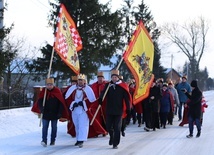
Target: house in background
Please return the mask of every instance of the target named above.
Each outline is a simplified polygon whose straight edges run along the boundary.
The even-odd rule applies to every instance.
[[[98,72],[103,72],[105,80],[108,81],[112,80],[111,79],[111,72],[112,68],[109,66],[105,66],[101,65],[101,66],[98,70]],[[97,81],[97,74],[93,76],[91,80],[90,78],[90,81],[87,83],[92,84]]]
[[[174,83],[174,84],[178,82],[178,78],[179,80],[182,76],[182,75],[172,68],[167,68],[165,72],[166,74],[167,79],[165,80],[167,81],[171,79]]]

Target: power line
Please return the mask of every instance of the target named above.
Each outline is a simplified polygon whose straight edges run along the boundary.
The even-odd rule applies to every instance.
[[[41,9],[44,11],[47,11],[47,9],[50,10],[50,8],[48,7],[40,1],[38,0],[31,0],[32,3],[36,5]],[[41,8],[41,6],[42,6],[42,7]]]
[[[39,0],[37,0],[40,4],[49,9],[50,8],[45,5]]]

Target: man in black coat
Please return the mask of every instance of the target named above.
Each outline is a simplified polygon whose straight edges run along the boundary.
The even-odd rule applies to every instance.
[[[160,105],[160,100],[162,96],[161,90],[157,85],[156,87],[156,83],[155,80],[154,80],[152,85],[151,85],[149,97],[149,102],[151,105],[151,115],[152,113],[151,117],[152,115],[151,120],[151,124],[154,132],[155,131],[157,127],[158,129],[160,128],[159,121],[159,115],[160,107],[159,103]]]
[[[183,90],[185,94],[189,99],[191,101],[187,102],[187,106],[189,107],[188,117],[189,129],[189,135],[185,136],[188,138],[192,138],[193,136],[194,122],[197,127],[197,132],[196,136],[197,138],[200,137],[201,133],[201,125],[200,121],[201,113],[201,107],[202,93],[199,89],[197,85],[197,81],[195,80],[194,79],[191,83],[192,90],[192,94],[190,95],[185,89]]]
[[[47,146],[47,140],[49,123],[51,122],[51,140],[50,145],[55,145],[55,142],[57,134],[57,125],[58,119],[60,119],[61,118],[63,114],[63,110],[66,109],[65,101],[60,89],[54,86],[54,80],[53,78],[49,78],[47,79],[46,80],[46,88],[42,88],[44,89],[40,92],[39,98],[37,102],[41,113],[43,114],[42,117],[42,138],[41,145],[46,146]],[[45,103],[43,106],[44,95],[45,97],[45,90],[46,92],[46,96]]]
[[[156,80],[154,79],[150,89],[149,96],[142,102],[143,104],[143,109],[145,121],[145,126],[144,130],[146,131],[150,131],[150,129],[154,129],[152,130],[155,131],[157,127],[158,129],[160,128],[159,121],[159,111],[160,107],[159,105],[159,101],[162,95],[161,94],[160,86],[159,88],[156,84]]]
[[[128,86],[122,82],[119,78],[119,71],[117,70],[112,70],[111,79],[110,83],[108,83],[106,84],[104,89],[101,93],[99,99],[99,104],[101,105],[104,98],[105,97],[106,97],[106,129],[110,136],[109,145],[113,145],[114,150],[115,149],[119,148],[117,147],[120,142],[120,135],[122,120],[122,116],[124,113],[124,106],[126,109],[126,113],[129,114],[130,112],[130,105],[131,95],[130,97]],[[105,92],[107,92],[106,95],[106,96],[104,96]]]

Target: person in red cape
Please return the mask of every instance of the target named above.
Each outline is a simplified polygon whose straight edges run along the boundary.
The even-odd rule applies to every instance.
[[[143,112],[143,108],[141,102],[140,102],[136,104],[135,103],[134,107],[137,114],[138,128],[139,126],[140,128],[143,123],[143,115],[142,117]]]
[[[183,117],[181,122],[180,122],[179,126],[185,126],[183,125],[188,124],[188,106],[187,106],[190,101],[189,98],[186,103],[184,105]]]
[[[95,136],[99,136],[97,135],[102,134],[104,137],[107,133],[106,129],[105,131],[106,126],[105,110],[104,110],[106,105],[106,101],[104,100],[100,110],[98,112],[95,119],[97,120],[97,125],[100,127],[97,127],[94,125],[90,126],[89,131],[89,137]],[[100,94],[104,88],[107,82],[104,77],[103,72],[98,72],[97,75],[97,81],[92,84],[91,87],[94,92],[96,98],[99,98]],[[90,113],[94,115],[99,105],[98,100],[97,100],[90,106],[89,111],[92,112]],[[95,129],[103,129],[103,131],[101,133],[100,131],[96,133],[97,132],[92,132],[94,127],[95,126]]]
[[[123,102],[123,110],[122,121],[121,130],[121,134],[124,138],[125,136],[125,132],[127,124],[128,126],[127,122],[130,121],[131,113],[131,109],[133,108],[132,103],[132,97],[129,98],[131,98],[130,103],[130,109],[131,107],[130,112],[127,116],[126,109],[126,105],[124,99]],[[130,92],[128,84],[123,81],[123,76],[121,75],[120,74],[119,78],[123,83],[124,86],[123,86],[127,91],[128,89],[130,94]]]
[[[66,121],[69,117],[69,113],[68,113],[64,98],[59,88],[55,87],[54,84],[54,80],[53,78],[49,78],[47,79],[46,80],[46,88],[43,88],[43,89],[39,95],[39,97],[37,101],[33,106],[31,110],[33,112],[39,115],[42,113],[42,139],[41,143],[43,146],[47,146],[47,137],[49,124],[51,121],[51,140],[50,145],[55,145],[55,142],[57,134],[57,123],[59,118],[62,121]],[[46,99],[44,105],[43,104],[43,100],[45,92],[46,90]]]
[[[88,110],[89,104],[94,102],[96,99],[93,91],[90,86],[86,85],[85,80],[85,75],[83,74],[79,74],[78,77],[77,85],[72,85],[67,91],[65,95],[66,103],[69,107],[72,118],[73,126],[71,126],[71,132],[68,132],[74,135],[72,136],[76,136],[76,140],[75,146],[83,147],[83,142],[87,140],[89,128],[89,120],[91,116],[89,111]]]
[[[88,138],[90,138],[98,136],[100,134],[106,135],[107,133],[105,129],[104,129],[100,123],[100,122],[97,118],[93,121],[95,122],[90,126],[89,125],[89,129]],[[72,116],[70,112],[69,122],[68,120],[67,129],[67,133],[71,135],[73,137],[77,136],[76,135],[75,128],[74,124],[72,120]],[[89,107],[87,113],[90,121],[91,121],[96,110],[95,107],[96,107],[96,101],[92,104],[88,104]],[[71,85],[66,88],[68,89],[66,89],[64,94],[66,94],[67,91],[71,86],[76,85],[77,85],[77,81],[78,77],[76,76],[72,76],[71,79]],[[71,101],[67,103],[68,108],[69,107],[71,102]],[[95,95],[96,97],[96,92]],[[95,106],[93,106],[94,104]],[[92,107],[94,108],[91,108]]]
[[[201,127],[202,126],[203,120],[203,113],[205,112],[205,108],[209,108],[208,107],[207,101],[206,101],[204,96],[202,96],[201,107],[201,112],[202,110],[201,115],[201,120],[200,118],[201,123]]]
[[[141,126],[143,122],[142,118],[143,110],[141,102],[138,103],[134,105],[133,106],[133,102],[132,105],[131,114],[133,118],[133,124],[135,124],[136,118],[136,113],[137,115],[138,127],[142,127]],[[129,91],[132,97],[133,100],[133,96],[136,88],[135,80],[133,79],[132,79],[129,85]]]
[[[69,119],[67,123],[67,133],[71,135],[73,137],[75,137],[75,134],[74,125],[72,121],[72,117],[70,112],[69,114]],[[71,84],[72,85],[68,86],[62,90],[62,91],[64,98],[67,91],[71,86],[76,85],[77,85],[77,81],[78,77],[75,75],[76,76],[71,76]],[[68,104],[68,106],[66,102],[67,108],[69,108],[70,104]]]
[[[120,142],[121,133],[121,128],[122,118],[128,114],[130,114],[130,108],[131,97],[127,84],[126,84],[119,79],[119,71],[117,70],[112,70],[111,75],[111,80],[110,82],[106,84],[104,89],[101,93],[98,101],[101,106],[102,104],[103,98],[107,97],[106,98],[106,129],[110,136],[109,145],[113,145],[113,149],[117,149]],[[103,95],[106,94],[106,96]]]

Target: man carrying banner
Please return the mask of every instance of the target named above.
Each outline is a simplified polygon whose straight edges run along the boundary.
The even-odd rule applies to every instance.
[[[47,145],[47,137],[49,124],[51,121],[51,136],[50,145],[55,145],[55,142],[57,134],[57,125],[58,119],[64,121],[68,119],[68,113],[64,98],[59,88],[55,87],[54,84],[54,80],[53,78],[49,78],[47,79],[46,80],[46,88],[43,88],[43,89],[39,95],[39,98],[32,108],[32,111],[38,113],[42,113],[42,137],[41,146],[42,144],[45,148]],[[43,103],[45,91],[46,91],[46,96],[45,103],[43,106]]]
[[[129,94],[129,90],[127,86],[120,80],[119,79],[119,71],[117,70],[112,70],[111,75],[111,81],[107,84],[106,84],[104,89],[101,94],[99,100],[99,104],[102,105],[103,97],[105,97],[105,93],[106,95],[106,128],[109,133],[110,136],[109,145],[113,145],[113,149],[117,149],[120,142],[120,133],[122,120],[122,116],[125,108],[126,113],[128,114],[130,113],[130,109],[131,95]]]

